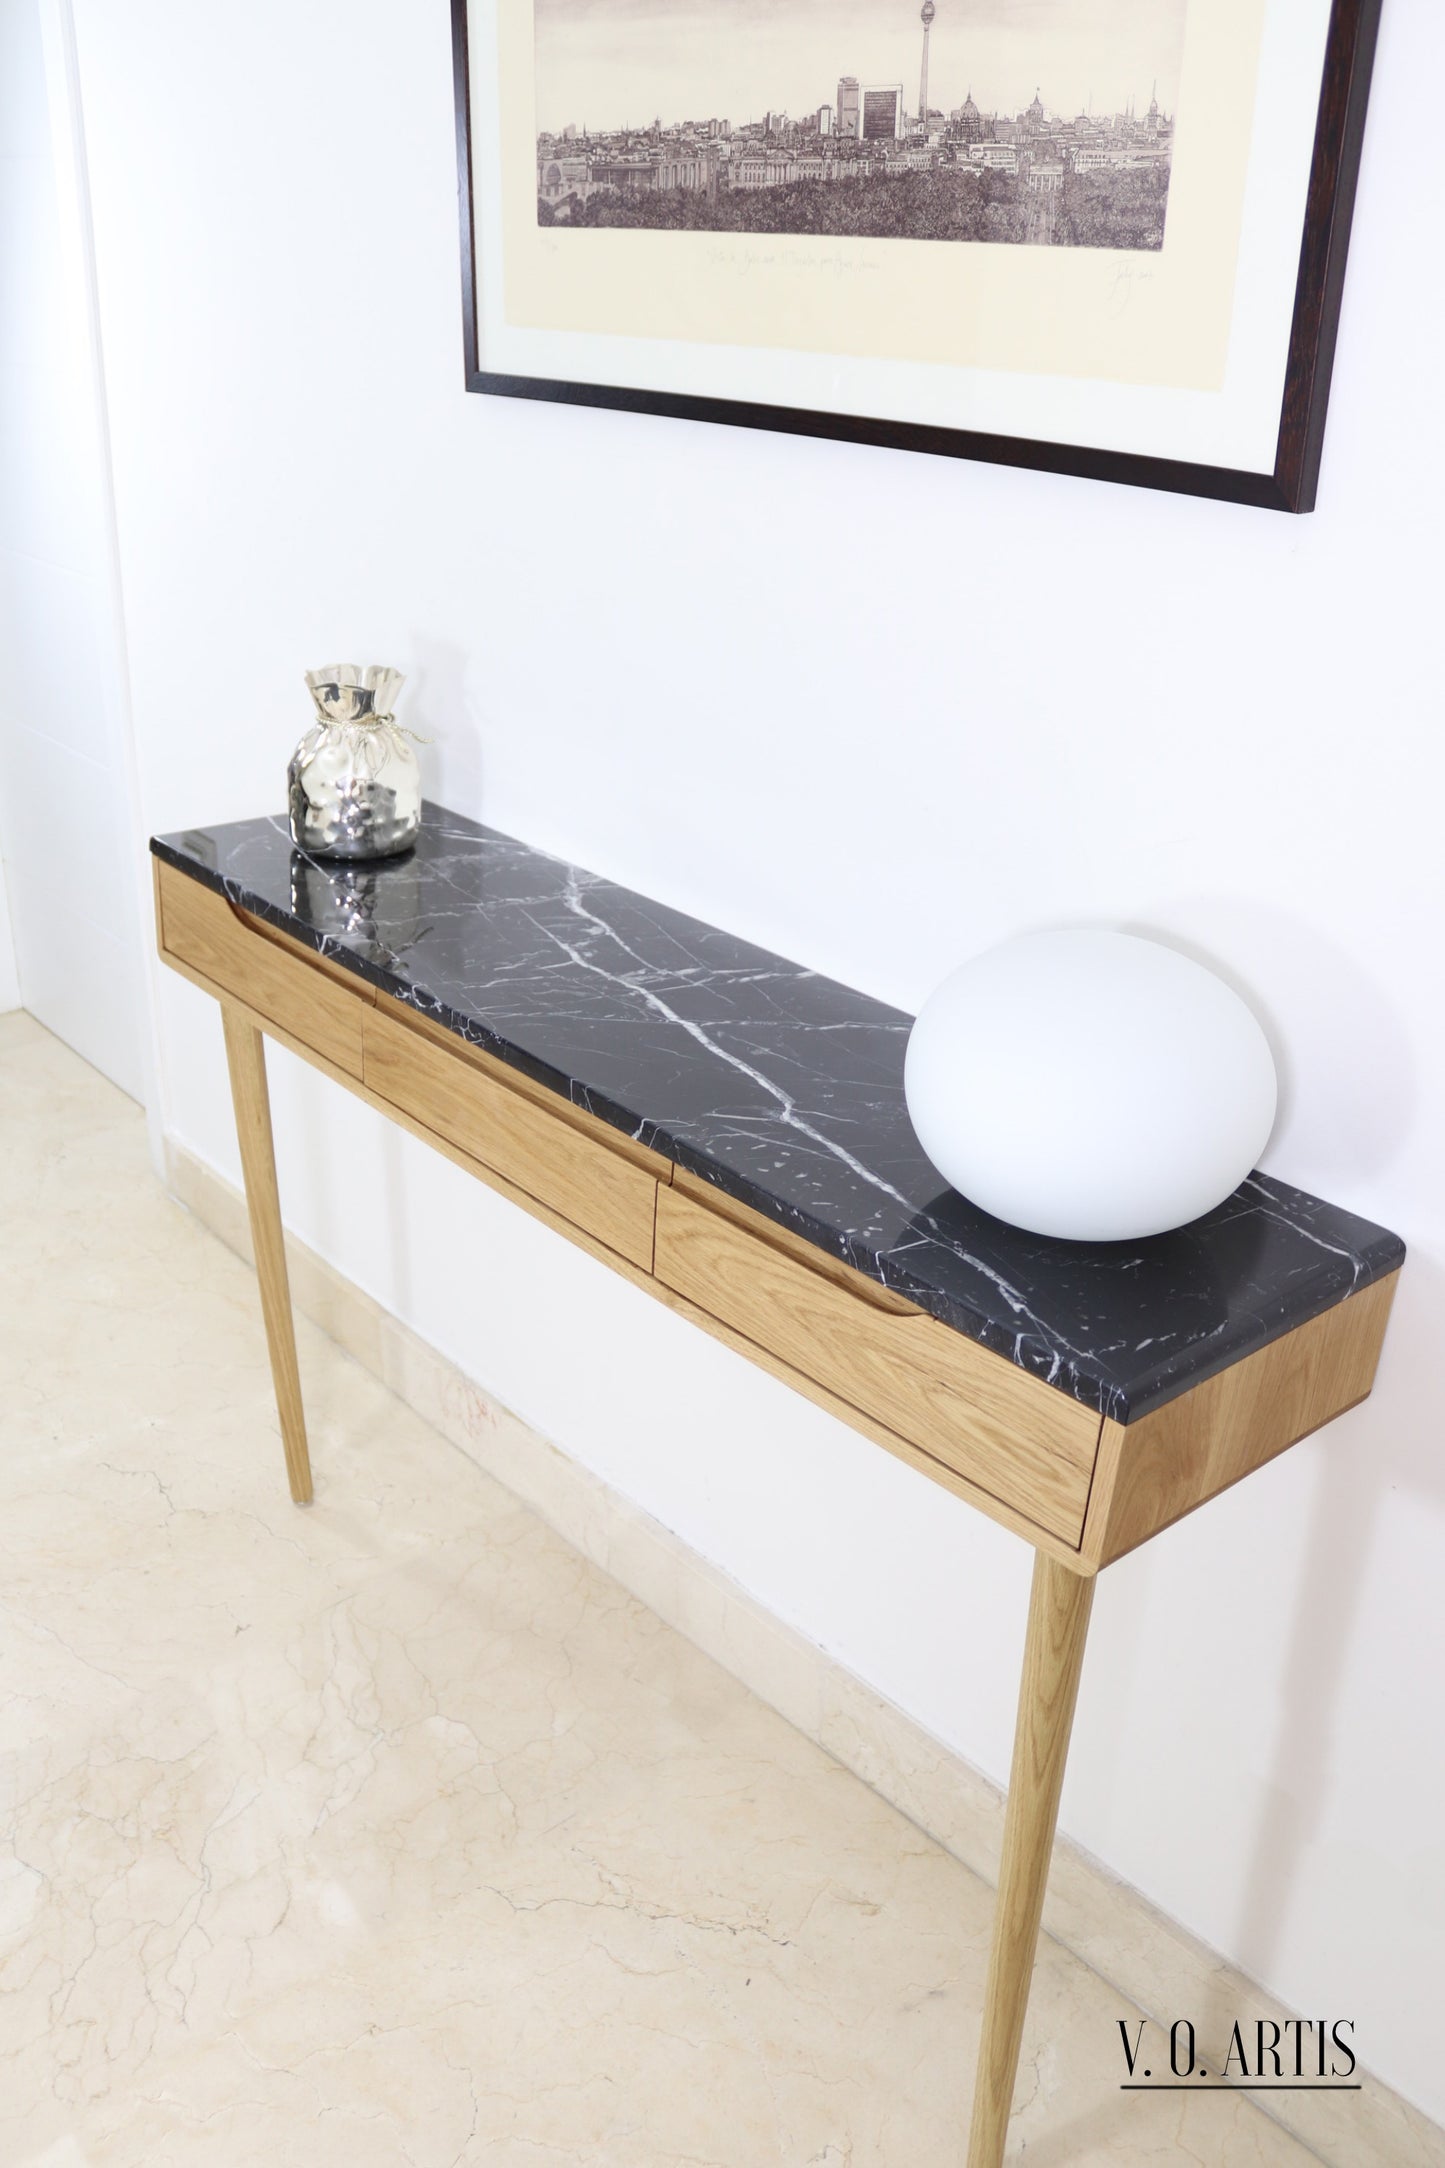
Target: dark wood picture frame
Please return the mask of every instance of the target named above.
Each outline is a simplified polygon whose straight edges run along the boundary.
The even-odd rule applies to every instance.
[[[1314,510],[1351,225],[1382,0],[1332,0],[1274,468],[1269,474],[1060,443],[818,410],[489,372],[481,369],[477,315],[467,0],[451,0],[466,384],[467,391],[669,416],[896,448],[1071,475],[1300,513]]]

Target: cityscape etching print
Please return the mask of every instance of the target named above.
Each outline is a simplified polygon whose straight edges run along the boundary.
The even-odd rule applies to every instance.
[[[480,394],[602,407],[1046,468],[1302,511],[1314,502],[1333,342],[1380,0],[452,0],[466,384]]]
[[[539,226],[800,235],[1159,252],[1164,247],[1187,0],[735,0],[535,0],[538,222]]]

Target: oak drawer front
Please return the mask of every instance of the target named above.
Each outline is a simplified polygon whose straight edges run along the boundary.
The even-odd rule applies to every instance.
[[[390,1104],[645,1271],[651,1271],[657,1182],[653,1175],[571,1125],[560,1107],[556,1115],[474,1067],[460,1048],[455,1055],[378,1009],[365,1014],[363,1081],[369,1091]]]
[[[374,997],[360,979],[354,990],[249,924],[221,895],[158,861],[156,885],[160,953],[201,977],[217,992],[229,993],[286,1036],[315,1051],[335,1067],[360,1080],[362,1073],[361,1016]]]
[[[1100,1429],[1100,1417],[919,1311],[903,1315],[880,1308],[769,1244],[766,1240],[671,1188],[659,1190],[655,1274],[665,1284],[1071,1546],[1080,1542]]]

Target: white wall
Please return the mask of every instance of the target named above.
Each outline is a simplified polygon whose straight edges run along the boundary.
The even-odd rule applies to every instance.
[[[1438,287],[1421,276],[1417,217],[1438,181],[1419,87],[1445,77],[1445,19],[1418,3],[1387,10],[1319,514],[1309,520],[804,440],[468,397],[461,390],[447,11],[337,0],[202,10],[178,0],[77,1],[144,820],[156,828],[279,809],[285,756],[306,719],[301,670],[344,653],[406,667],[439,798],[909,1006],[961,955],[1018,928],[1080,918],[1169,931],[1229,967],[1270,1018],[1287,1067],[1287,1104],[1270,1165],[1406,1232],[1414,1251],[1375,1399],[1110,1574],[1101,1589],[1063,1821],[1076,1838],[1302,2010],[1355,2016],[1362,2059],[1440,2118],[1445,2082],[1434,2026],[1445,1897],[1445,1726],[1440,1723],[1445,1500],[1438,1324],[1445,1228],[1445,1032],[1439,996],[1441,738],[1433,640],[1439,581]],[[279,1055],[273,1064],[283,1187],[297,1229],[552,1436],[995,1776],[1005,1773],[1029,1559],[1023,1546],[754,1372]],[[235,1175],[217,1017],[204,998],[170,978],[159,995],[175,1132]]]
[[[18,972],[15,956],[3,865],[0,861],[0,1014],[19,1008],[21,1001]]]
[[[0,837],[18,977],[18,996],[35,1015],[137,1098],[144,1093],[148,1041],[137,892],[138,867],[122,723],[123,684],[113,606],[113,545],[95,360],[83,177],[57,0],[0,0]]]

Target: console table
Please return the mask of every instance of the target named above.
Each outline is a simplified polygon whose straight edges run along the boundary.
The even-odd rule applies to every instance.
[[[1180,1233],[1136,1244],[1076,1245],[1030,1236],[995,1221],[943,1186],[912,1135],[902,1089],[907,1015],[441,808],[428,806],[418,846],[402,860],[346,867],[295,853],[283,819],[254,820],[153,839],[157,933],[163,960],[220,1001],[257,1268],[292,1498],[312,1497],[273,1156],[262,1035],[267,1034],[618,1272],[1033,1545],[1036,1552],[968,2166],[998,2168],[1002,2156],[1096,1572],[1369,1394],[1404,1246],[1388,1232],[1263,1175]]]

